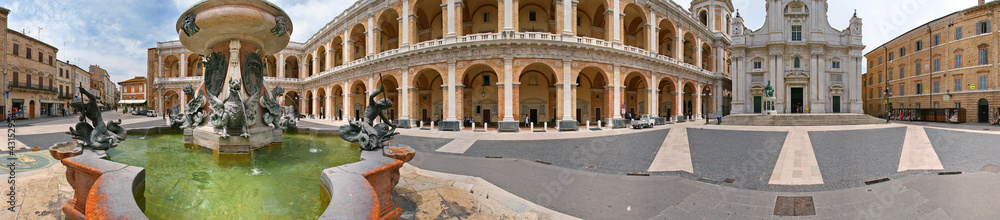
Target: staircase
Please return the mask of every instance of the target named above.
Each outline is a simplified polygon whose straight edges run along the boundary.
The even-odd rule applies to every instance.
[[[846,125],[882,124],[886,123],[884,119],[880,119],[875,117],[863,114],[839,113],[821,113],[817,114],[780,114],[772,115],[750,114],[738,114],[726,116],[722,118],[722,125],[761,126],[823,126]]]

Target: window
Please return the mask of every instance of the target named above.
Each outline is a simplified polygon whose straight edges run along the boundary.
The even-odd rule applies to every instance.
[[[869,76],[868,83],[869,86],[873,84],[872,83],[873,81],[871,76]]]
[[[869,99],[872,98],[873,98],[873,91],[870,90],[869,93],[869,97],[868,95]]]
[[[955,30],[955,40],[958,40],[962,38],[962,31],[961,27],[957,27]]]
[[[802,41],[802,26],[796,25],[791,27],[792,41]]]
[[[937,34],[933,36],[933,46],[936,46],[940,44],[940,34]]]
[[[873,61],[869,60],[869,67],[867,68],[872,68],[874,63]]]
[[[581,25],[581,18],[579,15],[576,19],[576,25],[579,26]]]
[[[979,34],[989,33],[990,31],[990,22],[988,19],[987,21],[977,22],[977,26],[976,33]]]
[[[920,75],[921,73],[922,67],[921,63],[916,63],[915,66],[915,75]]]
[[[838,61],[833,61],[832,64],[832,68],[837,69],[841,68],[840,67],[840,62]]]
[[[954,88],[955,92],[958,92],[962,90],[961,85],[961,78],[955,78],[954,81]]]
[[[890,61],[894,59],[894,53],[890,52],[888,56],[888,60],[890,60]]]
[[[484,75],[483,78],[483,82],[482,86],[490,86],[491,84],[490,80],[490,76],[488,75]]]
[[[899,74],[899,79],[903,79],[904,77],[904,67],[900,67]]]
[[[31,48],[26,48],[26,58],[30,59],[32,58],[31,54],[32,54]]]
[[[953,68],[961,68],[961,54],[956,54],[955,57],[955,67]]]
[[[934,103],[934,108],[939,108],[939,103]]]
[[[899,50],[900,56],[901,57],[905,56],[905,47],[901,47]]]
[[[933,84],[933,93],[939,93],[939,83],[938,81],[934,81]]]
[[[43,62],[43,54],[40,50],[38,53],[38,62]]]
[[[957,102],[955,104],[955,108],[961,108],[961,103]]]
[[[917,83],[916,86],[916,94],[922,94],[922,85],[921,83]]]
[[[979,77],[979,82],[978,89],[981,90],[985,90],[987,86],[987,76],[985,75],[983,75]]]
[[[882,61],[882,57],[879,57],[878,59],[878,63],[880,66],[883,62]]]
[[[889,70],[887,76],[887,81],[892,80],[893,78],[892,76],[894,75],[892,71],[893,70]]]
[[[47,58],[49,58],[48,60],[48,64],[51,65],[53,65],[53,57],[51,55]]]
[[[917,41],[915,45],[916,51],[918,51],[922,50],[922,40],[918,41]]]
[[[757,61],[753,62],[753,68],[756,69],[761,69],[762,67],[762,62],[760,61]]]
[[[17,44],[13,44],[13,54],[15,55],[19,55],[19,45]]]
[[[878,83],[882,83],[882,75],[880,75],[882,74],[878,75]]]
[[[529,12],[529,21],[533,22],[536,21],[536,11],[532,10],[530,11]]]
[[[987,55],[987,49],[985,48],[979,50],[979,65],[986,65],[988,61],[987,60],[988,56]]]
[[[18,82],[19,74],[18,72],[14,72],[13,77],[12,83],[13,81],[16,85]]]
[[[916,108],[920,108],[920,103],[916,103],[916,107],[915,105]]]
[[[796,57],[798,56],[794,57],[794,68],[799,68],[801,67],[800,62],[800,57]]]
[[[900,85],[899,94],[896,95],[901,96],[905,95],[905,93],[904,86],[902,85]]]
[[[931,72],[935,72],[940,71],[940,65],[939,67],[940,62],[939,61],[941,60],[937,59],[934,59],[933,62],[933,71]]]
[[[491,22],[489,20],[489,12],[484,12],[483,15],[483,23],[487,23]]]

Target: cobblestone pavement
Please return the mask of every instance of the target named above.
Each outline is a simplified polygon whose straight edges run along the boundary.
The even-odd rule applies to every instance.
[[[462,131],[458,132],[412,129],[399,129],[401,135],[393,142],[410,144],[421,153],[410,163],[419,169],[477,177],[524,200],[521,204],[532,204],[576,217],[591,219],[647,219],[651,218],[718,219],[776,218],[774,211],[776,196],[813,196],[816,218],[885,218],[974,219],[1000,215],[994,204],[1000,203],[1000,188],[1000,175],[983,167],[989,164],[1000,165],[1000,132],[966,126],[937,128],[908,124],[846,126],[774,127],[721,126],[696,123],[679,123],[641,130],[625,129],[584,130],[577,132],[530,132],[508,133]],[[18,175],[19,190],[26,190],[15,215],[0,215],[0,219],[60,217],[59,207],[67,203],[72,190],[65,187],[64,166],[57,164]],[[69,137],[63,133],[77,118],[68,117],[34,121],[18,127],[18,155],[31,154],[29,146],[45,147]],[[793,173],[813,165],[822,178],[822,184],[769,184],[777,170],[775,164],[783,164]],[[162,119],[105,112],[105,119],[121,119],[126,127],[163,125]],[[344,122],[306,119],[299,122],[302,127],[335,127]],[[783,148],[810,144],[814,162],[800,151],[779,157]],[[694,168],[663,172],[648,172],[658,163]],[[869,185],[864,181],[888,177],[890,181]],[[936,175],[942,171],[962,171],[961,175]],[[936,162],[943,168],[930,169],[923,164]],[[910,147],[922,143],[931,144],[928,148]],[[930,158],[900,159],[929,154]],[[422,190],[404,192],[415,197]],[[924,130],[926,135],[907,135]],[[672,137],[667,134],[682,130]],[[515,205],[504,204],[508,210]]]

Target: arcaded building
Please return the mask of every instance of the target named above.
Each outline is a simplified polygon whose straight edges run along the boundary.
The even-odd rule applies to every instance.
[[[993,20],[1000,20],[1000,2],[993,1],[988,3],[981,1],[978,5],[944,16],[912,29],[866,54],[868,68],[864,76],[864,99],[865,113],[874,116],[884,115],[886,108],[962,108],[966,110],[966,122],[986,122],[991,109],[1000,108],[1000,88],[997,65],[999,55],[997,47],[1000,37],[992,26]],[[885,93],[887,89],[891,94],[886,101]]]
[[[747,29],[738,13],[733,22],[732,64],[734,62],[733,87],[733,113],[762,113],[764,89],[769,82],[774,89],[775,109],[778,113],[862,113],[861,79],[862,69],[862,51],[865,47],[862,42],[862,20],[855,15],[851,18],[849,26],[842,30],[835,29],[828,22],[827,1],[779,0],[781,1],[767,1],[766,8],[767,17],[762,27],[756,30]]]
[[[517,0],[488,1],[360,0],[304,42],[291,42],[282,52],[266,55],[266,87],[280,86],[286,89],[281,102],[311,117],[339,120],[360,117],[368,101],[367,95],[384,85],[383,97],[391,99],[394,105],[386,114],[402,126],[426,126],[433,121],[446,130],[458,129],[460,121],[470,120],[506,130],[515,130],[527,120],[538,124],[560,124],[565,128],[601,121],[604,125],[629,113],[636,115],[648,114],[673,120],[724,114],[728,99],[730,24],[733,7],[729,0],[694,0],[688,9],[668,0],[583,0],[579,1]],[[179,109],[190,99],[180,91],[184,86],[200,84],[203,71],[202,58],[173,41],[159,43],[148,51],[149,104],[160,112],[167,108]]]

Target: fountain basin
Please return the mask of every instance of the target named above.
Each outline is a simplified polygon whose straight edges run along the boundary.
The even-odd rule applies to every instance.
[[[292,29],[292,25],[286,12],[270,2],[258,0],[207,0],[196,4],[183,13],[178,19],[175,26],[181,42],[187,49],[200,54],[209,54],[205,51],[217,44],[235,39],[239,39],[247,41],[262,49],[264,54],[272,54],[285,48],[289,41]],[[285,33],[275,34],[275,27],[283,22]],[[198,27],[184,26],[191,21]],[[186,19],[192,14],[194,19]],[[284,18],[284,22],[279,21]]]

